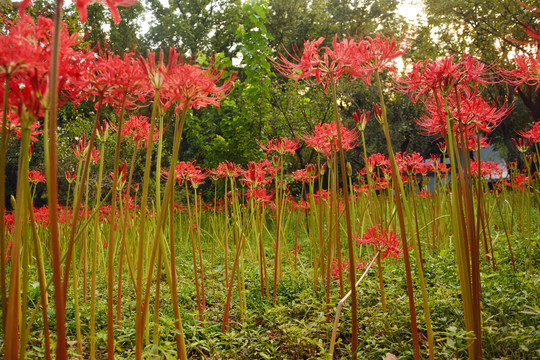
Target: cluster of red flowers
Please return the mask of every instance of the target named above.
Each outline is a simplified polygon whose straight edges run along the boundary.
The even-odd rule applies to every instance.
[[[343,75],[353,78],[360,78],[369,84],[373,73],[385,69],[396,73],[396,71],[391,62],[405,53],[405,46],[404,41],[398,42],[392,37],[381,36],[377,33],[374,38],[368,37],[361,39],[351,37],[338,41],[337,36],[334,37],[331,47],[321,47],[324,37],[311,41],[305,41],[302,53],[298,48],[293,54],[287,52],[287,56],[280,54],[275,66],[277,70],[287,77],[295,80],[306,79],[314,79],[314,84],[323,84],[325,91],[330,81],[335,81]]]
[[[377,225],[367,229],[367,233],[363,234],[363,237],[356,237],[356,242],[361,245],[361,244],[365,244],[374,246],[377,251],[381,251],[382,259],[384,259],[389,256],[398,259],[403,250],[401,246],[401,242],[398,238],[398,234],[391,230],[388,232],[384,229],[381,231],[380,227]]]
[[[321,123],[315,126],[312,134],[305,135],[304,139],[308,146],[313,148],[325,156],[331,155],[339,150],[338,141],[338,132],[336,123],[332,122],[333,123]],[[357,140],[358,136],[357,132],[353,129],[350,130],[343,126],[340,126],[340,131],[343,150],[346,151],[353,149],[357,146]]]

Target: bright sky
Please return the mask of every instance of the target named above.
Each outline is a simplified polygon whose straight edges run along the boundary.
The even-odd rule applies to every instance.
[[[423,0],[401,0],[397,10],[397,13],[403,16],[408,22],[413,23],[417,21],[418,16],[422,14],[423,6]]]

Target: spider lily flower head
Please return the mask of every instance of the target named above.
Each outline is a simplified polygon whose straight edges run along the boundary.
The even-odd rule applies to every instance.
[[[125,185],[127,181],[127,161],[124,161],[124,163],[119,165],[118,172],[118,176],[117,191],[121,191]],[[111,180],[115,181],[114,180],[114,173],[112,172],[110,173],[109,173]]]
[[[122,102],[125,101],[125,105],[127,109],[134,110],[140,106],[136,103],[144,103],[151,92],[149,85],[149,81],[139,61],[137,61],[133,53],[126,53],[121,57],[113,53],[111,49],[106,48],[99,52],[92,63],[83,73],[79,82],[79,85],[82,90],[79,95],[74,101],[75,105],[89,98],[102,98],[103,104],[110,105],[119,113],[122,107]],[[99,101],[95,103],[96,110],[99,105]]]
[[[313,164],[307,164],[306,167],[305,167],[308,174],[310,176],[314,178],[317,177],[317,166]]]
[[[383,111],[381,105],[377,104],[374,104],[373,107],[373,112],[376,119],[380,124],[383,124],[383,118],[382,120]]]
[[[366,113],[363,109],[361,113],[360,110],[358,110],[352,114],[355,121],[357,128],[362,132],[364,131],[368,121],[371,112],[369,111]]]
[[[268,145],[264,145],[263,143],[259,142],[259,146],[265,151],[269,154],[269,153],[274,151],[281,155],[288,153],[294,154],[297,149],[299,144],[299,140],[292,140],[282,137],[278,139],[273,139],[269,140]]]
[[[512,140],[518,151],[524,154],[525,153],[526,153],[531,144],[531,139],[528,139],[521,137],[517,139],[517,140],[513,138]]]
[[[104,120],[103,122],[99,123],[98,128],[97,126],[97,131],[96,135],[99,140],[103,142],[106,142],[109,136],[109,130],[110,126],[108,121]]]
[[[304,183],[308,182],[312,182],[315,179],[316,175],[316,169],[314,173],[312,170],[308,170],[306,165],[306,168],[297,170],[293,173],[293,180],[298,181],[300,181]]]
[[[252,161],[248,163],[248,170],[242,171],[242,178],[239,180],[242,182],[249,185],[250,188],[254,188],[262,185],[266,185],[271,183],[274,178],[276,174],[277,170],[269,160],[265,159],[256,162]]]
[[[184,184],[190,184],[194,188],[198,188],[199,185],[202,184],[204,179],[208,177],[208,173],[204,171],[201,167],[195,164],[196,160],[190,162],[180,161],[175,168],[175,175],[180,187]]]
[[[125,123],[122,129],[122,138],[128,137],[134,141],[137,145],[142,141],[144,141],[146,148],[148,145],[149,141],[155,142],[159,137],[159,130],[155,129],[153,134],[150,134],[150,125],[149,118],[145,116],[140,116],[132,115]],[[115,126],[111,126],[116,133],[118,130]]]
[[[76,171],[71,171],[73,172],[66,171],[64,174],[64,175],[66,179],[69,184],[73,183],[76,179],[77,175]]]
[[[218,164],[217,168],[210,171],[210,173],[211,173],[218,177],[236,177],[240,176],[241,170],[237,165],[233,163],[228,161],[225,161],[219,164]]]
[[[184,63],[181,59],[169,65],[169,70],[161,94],[164,110],[175,104],[175,114],[185,106],[196,109],[210,105],[219,106],[219,102],[231,92],[237,73],[232,74],[225,80],[221,86],[218,85],[225,73],[223,69],[219,70],[217,64],[211,62],[206,70],[198,65]]]
[[[257,204],[260,205],[268,205],[271,203],[274,196],[274,192],[268,192],[266,188],[258,186],[253,189],[249,188],[247,190],[247,199],[254,199]]]
[[[388,232],[384,229],[381,232],[379,225],[375,225],[374,227],[368,228],[366,233],[361,237],[356,237],[356,242],[359,244],[366,244],[374,246],[377,250],[381,251],[382,255],[382,260],[389,256],[399,260],[402,250],[401,243],[398,239],[398,233],[394,233],[393,229]]]
[[[285,55],[279,54],[278,61],[274,61],[275,68],[285,76],[296,81],[303,79],[313,79],[311,85],[322,84],[325,92],[330,81],[336,82],[343,74],[352,78],[361,78],[369,85],[371,76],[374,71],[381,71],[385,69],[395,72],[395,69],[391,66],[391,62],[404,53],[404,41],[396,42],[395,38],[381,37],[378,33],[375,38],[358,39],[351,37],[338,42],[336,34],[333,39],[331,47],[322,47],[323,37],[310,41],[305,41],[303,51],[295,49],[292,54],[285,49]]]
[[[412,100],[416,102],[422,97],[431,96],[438,94],[446,97],[456,85],[461,89],[470,88],[475,89],[479,85],[487,84],[494,82],[490,73],[493,67],[487,66],[476,58],[465,55],[460,59],[455,61],[455,55],[451,55],[444,58],[433,61],[420,61],[414,64],[412,70],[404,77],[399,79],[398,82],[400,89],[411,96]]]
[[[506,82],[514,86],[516,90],[522,85],[535,86],[537,90],[540,83],[540,50],[533,56],[523,54],[517,55],[514,59],[516,67],[515,69],[511,70],[502,69],[501,72]]]
[[[39,171],[35,170],[29,170],[28,173],[29,182],[33,184],[42,183],[46,183],[46,179],[45,174]]]
[[[371,53],[371,62],[370,66],[372,71],[376,71],[381,72],[385,70],[396,73],[397,71],[393,66],[393,61],[404,54],[407,46],[404,40],[398,41],[393,37],[382,36],[382,38],[378,32],[374,38],[368,37],[369,45],[368,49]]]
[[[470,169],[473,176],[477,177],[481,176],[487,178],[500,178],[502,175],[504,169],[498,166],[497,162],[489,161],[483,161],[481,159],[479,164],[477,161],[471,161],[470,165]]]
[[[87,21],[87,8],[88,6],[96,3],[104,6],[106,5],[108,6],[112,16],[115,24],[119,24],[121,20],[119,12],[117,7],[130,7],[138,3],[138,0],[72,0],[75,4],[79,12],[80,19],[83,24]],[[26,0],[24,1],[30,1]]]
[[[443,155],[446,154],[447,150],[447,145],[445,141],[442,141],[437,143],[437,146]]]
[[[163,86],[166,78],[173,64],[177,62],[180,56],[176,51],[174,47],[169,48],[169,56],[168,65],[164,65],[164,52],[161,48],[158,62],[156,64],[156,57],[154,52],[150,51],[147,52],[147,60],[140,56],[139,61],[144,71],[148,77],[150,82],[155,90],[160,90]]]
[[[328,156],[339,150],[338,141],[337,137],[338,133],[336,122],[331,123],[320,123],[314,127],[313,134],[305,135],[304,140],[308,145],[325,156]],[[343,150],[347,151],[356,147],[357,145],[356,141],[358,137],[357,132],[353,129],[348,129],[341,124],[340,129]]]
[[[492,139],[488,139],[487,136],[470,136],[468,139],[468,145],[467,149],[469,149],[473,151],[477,151],[480,146],[480,149],[485,148],[491,145],[492,141]]]
[[[536,143],[540,142],[540,121],[537,121],[530,129],[526,130],[519,131],[518,134],[519,135],[524,138],[532,141]]]

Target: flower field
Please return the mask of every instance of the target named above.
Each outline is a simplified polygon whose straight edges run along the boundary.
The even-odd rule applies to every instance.
[[[0,352],[5,359],[335,359],[532,359],[540,357],[539,248],[540,226],[539,121],[532,121],[515,133],[513,143],[522,160],[503,165],[481,159],[493,133],[516,109],[511,99],[494,99],[489,91],[494,86],[538,91],[540,55],[515,54],[512,68],[489,64],[466,54],[453,54],[433,60],[421,60],[399,67],[413,43],[409,37],[381,33],[305,41],[301,47],[286,48],[268,59],[273,74],[298,87],[321,89],[329,104],[328,119],[309,126],[295,138],[276,136],[256,140],[259,158],[241,163],[227,160],[213,166],[201,166],[198,155],[186,160],[186,130],[199,112],[213,108],[216,114],[236,100],[234,90],[249,78],[249,69],[234,68],[218,55],[208,59],[187,56],[174,47],[149,52],[118,51],[105,43],[91,49],[62,19],[62,1],[57,2],[54,19],[26,12],[31,1],[22,1],[15,19],[3,21],[0,36],[1,121],[0,154],[0,279],[1,323]],[[387,103],[401,95],[423,111],[415,120],[418,132],[437,141],[437,152],[395,151]],[[360,83],[374,93],[370,106],[344,116],[346,85]],[[74,2],[82,22],[87,21],[90,3],[106,4],[116,25],[122,21],[117,7],[131,7],[136,1],[79,1]],[[92,118],[89,131],[67,122],[64,115],[80,107]],[[373,141],[365,127],[378,127],[385,151],[370,152]],[[71,125],[82,129],[69,149],[61,137]],[[540,32],[525,24],[530,46],[538,46]],[[301,152],[311,152],[311,162],[293,167]],[[351,152],[357,151],[362,166],[354,167]],[[17,165],[14,171],[7,164],[15,153]]]

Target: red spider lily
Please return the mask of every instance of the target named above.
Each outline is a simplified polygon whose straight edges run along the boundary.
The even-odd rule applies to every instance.
[[[540,51],[533,56],[525,55],[517,55],[514,59],[517,69],[511,70],[502,69],[501,72],[505,79],[509,84],[514,85],[516,90],[520,86],[524,84],[538,87],[540,84]]]
[[[329,200],[329,191],[322,189],[320,191],[318,190],[314,193],[313,198],[315,202],[315,203],[319,203],[322,200],[326,202]]]
[[[266,159],[264,159],[257,162],[252,161],[248,163],[248,169],[242,171],[242,178],[239,180],[242,182],[249,185],[250,188],[255,188],[261,185],[266,185],[271,183],[276,175],[277,169],[273,166],[271,162]]]
[[[384,229],[382,231],[379,229],[379,225],[375,225],[374,227],[368,228],[366,233],[360,238],[356,238],[356,242],[359,244],[365,244],[372,245],[378,250],[382,251],[382,259],[384,259],[389,256],[390,256],[398,260],[402,251],[401,243],[398,239],[398,233],[394,233],[393,229],[388,232]]]
[[[328,156],[339,150],[337,134],[337,126],[335,122],[330,123],[320,123],[315,126],[313,134],[304,136],[304,141],[311,147],[325,156]],[[353,129],[350,130],[343,126],[340,126],[342,145],[344,151],[350,150],[356,147],[357,145],[356,141],[358,137],[357,132]]]
[[[470,136],[468,140],[468,149],[475,151],[480,147],[481,149],[490,146],[492,142],[492,140],[487,138],[486,136]]]
[[[8,109],[8,114],[6,118],[6,129],[7,133],[15,133],[17,140],[22,136],[20,117],[12,110]],[[40,130],[42,124],[34,120],[31,125],[31,133],[30,138],[32,142],[37,142],[38,140],[37,136],[43,133],[43,130]],[[0,109],[0,119],[2,116],[2,112]],[[2,126],[0,126],[0,132],[2,132]]]
[[[176,51],[174,47],[169,48],[169,58],[167,67],[164,63],[164,53],[162,49],[160,52],[160,57],[156,65],[156,60],[155,53],[150,51],[147,52],[147,57],[146,61],[141,55],[139,61],[144,71],[148,77],[152,86],[153,86],[155,90],[160,90],[163,86],[167,76],[173,64],[177,63],[180,55]]]
[[[490,178],[494,178],[496,179],[501,177],[504,169],[500,168],[496,162],[490,161],[485,162],[481,160],[480,163],[480,176]],[[470,166],[472,175],[478,177],[479,175],[479,165],[477,161],[471,161]]]
[[[89,68],[82,74],[79,85],[82,89],[81,95],[74,102],[75,105],[88,98],[103,97],[103,104],[107,104],[113,106],[116,110],[118,114],[121,110],[121,104],[125,97],[126,108],[131,109],[135,109],[138,107],[137,102],[143,103],[153,90],[149,84],[149,81],[139,61],[136,60],[133,53],[125,53],[123,57],[111,53],[111,50],[101,51],[97,58]],[[100,104],[96,102],[96,108]]]
[[[307,167],[304,169],[300,169],[295,171],[293,175],[293,179],[297,181],[306,182],[313,182],[316,177],[316,172],[308,171]]]
[[[460,134],[461,129],[460,125],[464,125],[465,132],[464,136],[468,141],[471,136],[476,135],[480,130],[489,133],[495,129],[500,123],[510,113],[511,108],[504,106],[498,108],[494,105],[490,105],[483,99],[479,96],[466,90],[458,93],[457,99],[455,93],[449,94],[446,98],[449,114],[441,106],[445,100],[441,94],[436,94],[437,100],[433,98],[427,98],[424,102],[426,109],[426,114],[416,121],[425,131],[423,134],[428,136],[435,135],[442,137],[447,133],[447,117],[448,115],[457,120],[452,131],[457,134]],[[460,139],[461,135],[456,138]]]
[[[54,24],[51,19],[39,17],[36,22],[28,15],[24,15],[16,22],[7,22],[6,27],[6,35],[0,37],[0,45],[2,49],[2,55],[0,55],[0,77],[9,76],[9,102],[12,107],[19,108],[21,98],[27,109],[34,109],[30,113],[36,117],[41,116],[43,110],[38,107],[48,108],[49,75],[54,28]],[[69,97],[80,90],[76,85],[84,67],[88,64],[91,53],[83,51],[73,50],[78,43],[77,34],[69,35],[67,28],[63,23],[60,29],[60,59],[59,68],[61,69],[58,81],[58,90],[60,95],[65,95],[59,97],[60,104],[65,103]]]
[[[398,80],[401,90],[409,94],[414,101],[418,101],[420,97],[427,96],[448,95],[450,91],[455,85],[461,89],[470,88],[476,88],[478,85],[492,82],[489,72],[493,67],[486,68],[484,64],[475,58],[465,55],[461,60],[454,62],[454,54],[443,59],[430,62],[428,61],[420,61],[414,64],[412,71],[408,72],[406,77]]]
[[[531,139],[527,139],[522,137],[518,139],[512,139],[518,151],[522,153],[526,153],[531,144]]]
[[[176,103],[175,112],[178,114],[186,102],[188,107],[197,109],[211,105],[219,106],[219,101],[228,95],[232,89],[233,84],[237,74],[233,74],[220,86],[217,85],[224,74],[224,70],[218,70],[217,65],[212,62],[206,70],[197,65],[187,64],[181,61],[169,64],[169,72],[166,78],[161,94],[161,96],[165,99],[164,110]]]
[[[529,177],[524,174],[519,174],[517,175],[516,175],[514,183],[515,183],[514,187],[517,189],[522,190],[524,190],[529,183]],[[507,186],[511,186],[513,185],[507,182],[506,183]]]
[[[371,59],[372,54],[367,51],[368,42],[364,40],[358,41],[353,38],[347,39],[337,42],[337,35],[333,38],[332,47],[320,47],[325,38],[321,38],[311,41],[305,41],[303,53],[296,49],[293,54],[286,52],[292,61],[288,60],[283,54],[279,54],[279,59],[274,64],[275,68],[286,77],[296,80],[314,78],[315,80],[312,85],[322,84],[325,92],[331,78],[335,81],[345,73],[355,77],[362,77],[368,83],[370,70],[366,65]]]
[[[361,110],[357,110],[353,115],[357,128],[362,132],[364,131],[368,121],[371,112],[369,111],[366,113],[363,109],[361,114],[360,111]]]
[[[88,150],[88,145],[86,142],[85,135],[84,133],[82,137],[78,142],[77,146],[72,146],[72,148],[76,156],[79,161],[85,161],[86,157],[86,153]],[[91,158],[95,165],[97,163],[101,157],[100,151],[93,147],[91,151]]]
[[[216,176],[217,177],[237,177],[241,175],[242,169],[235,164],[228,161],[227,161],[220,163],[216,169],[210,170],[210,173]]]
[[[363,40],[358,40],[354,38],[344,39],[338,42],[337,35],[333,38],[332,47],[320,47],[325,38],[305,42],[302,55],[298,49],[293,54],[286,52],[288,57],[292,58],[292,62],[280,53],[278,61],[273,63],[277,70],[285,76],[295,80],[311,78],[315,79],[314,84],[322,84],[326,92],[330,79],[336,80],[344,74],[348,75],[354,78],[361,78],[369,85],[371,74],[375,71],[381,71],[385,69],[396,71],[389,63],[404,53],[402,42],[397,43],[393,38],[381,37],[378,33],[375,38],[367,38]]]
[[[121,190],[124,186],[127,181],[127,161],[124,161],[124,163],[119,165],[118,172],[118,177],[117,190]],[[109,174],[110,178],[114,181],[114,172],[110,172]]]
[[[403,172],[411,173],[415,172],[419,164],[422,164],[424,160],[422,156],[418,153],[415,152],[411,154],[397,153],[395,155],[396,163],[401,174]]]
[[[294,154],[297,149],[299,144],[299,140],[292,140],[282,137],[278,139],[273,139],[269,140],[268,145],[264,145],[263,143],[259,142],[259,146],[265,151],[269,154],[270,152],[274,151],[281,155],[288,153]]]
[[[106,142],[108,138],[109,134],[109,123],[108,121],[104,121],[97,126],[97,131],[96,135],[99,140],[103,142]]]
[[[433,169],[434,171],[442,174],[446,174],[449,172],[450,168],[445,164],[441,162],[439,163],[435,163],[433,167]]]
[[[320,47],[325,38],[321,37],[319,39],[311,41],[304,41],[304,52],[300,55],[297,48],[294,54],[286,53],[296,62],[290,62],[284,55],[279,54],[279,62],[274,63],[277,70],[285,76],[291,79],[298,80],[311,77],[315,77],[318,83],[322,82],[323,72],[320,65],[323,64],[323,60],[319,54]]]
[[[144,141],[146,148],[148,145],[148,141],[156,141],[159,137],[159,130],[155,130],[152,135],[152,139],[150,139],[150,125],[149,118],[145,116],[138,116],[132,115],[125,123],[121,133],[122,138],[128,137],[132,139],[138,146],[141,140]],[[115,126],[111,125],[114,131],[116,132],[118,131]]]
[[[175,172],[179,185],[182,186],[184,182],[190,183],[193,188],[197,188],[201,183],[202,185],[204,178],[208,177],[208,173],[204,171],[201,167],[195,164],[196,160],[189,162],[181,161],[175,168]]]
[[[130,7],[138,3],[138,0],[72,0],[75,4],[79,12],[79,16],[82,23],[85,23],[87,20],[87,8],[88,6],[96,3],[104,6],[106,5],[108,6],[112,16],[115,24],[119,24],[121,20],[119,12],[117,7]]]
[[[271,203],[274,196],[274,192],[269,192],[264,188],[260,187],[256,187],[253,189],[249,188],[247,191],[247,199],[254,199],[257,204],[262,205],[267,205]]]
[[[75,171],[71,172],[67,171],[64,174],[66,179],[70,185],[74,180],[75,182],[76,178],[77,175]]]
[[[46,178],[44,173],[34,170],[29,170],[28,174],[29,182],[34,184],[41,183],[46,183]]]
[[[526,139],[528,139],[536,143],[540,142],[540,121],[539,121],[535,123],[534,124],[529,130],[525,130],[518,132],[519,133],[517,134]]]
[[[394,38],[385,36],[381,38],[378,32],[374,38],[368,37],[367,38],[370,43],[369,50],[371,53],[372,60],[370,66],[372,71],[378,71],[380,72],[385,69],[395,73],[397,70],[392,65],[393,60],[402,56],[405,52],[406,44],[402,41],[397,42]]]
[[[425,176],[428,172],[433,171],[433,165],[423,162],[421,163],[416,164],[416,172],[421,174]]]
[[[377,167],[384,168],[388,168],[390,165],[389,159],[383,154],[379,153],[376,153],[369,156],[368,155],[367,163],[367,167],[370,169],[374,169]]]
[[[334,259],[331,264],[331,276],[333,280],[334,281],[338,281],[340,277],[340,265],[337,259]],[[358,259],[355,266],[357,271],[363,269],[367,267],[368,263],[364,261],[360,258],[358,258]],[[349,261],[346,261],[341,263],[341,270],[344,272],[348,272],[350,268],[350,264]]]

